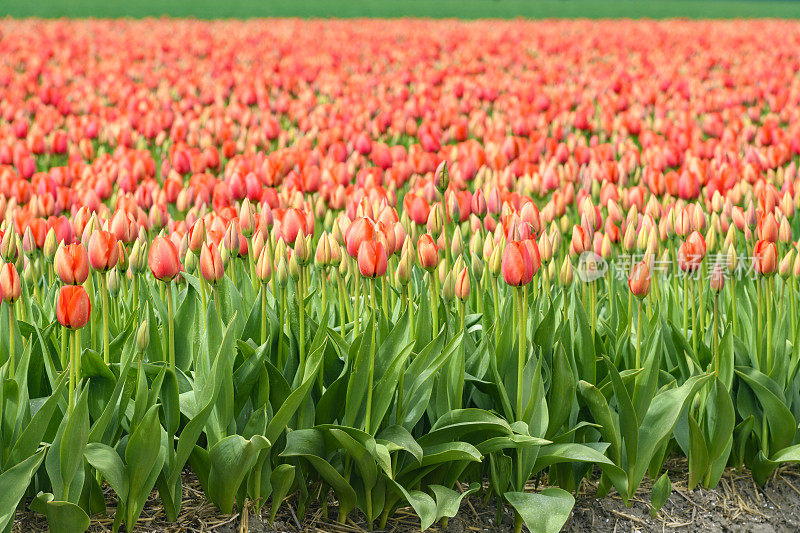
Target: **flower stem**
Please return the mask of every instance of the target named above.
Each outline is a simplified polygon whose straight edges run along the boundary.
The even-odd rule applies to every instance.
[[[517,309],[518,319],[518,351],[517,374],[516,406],[517,410],[517,420],[521,422],[523,414],[523,376],[525,361],[525,325],[523,324],[524,314],[524,306],[520,287],[514,288],[514,302]]]
[[[266,342],[266,326],[267,322],[266,318],[267,302],[267,284],[262,282],[261,289],[261,346]]]
[[[77,347],[77,338],[78,332],[77,330],[71,331],[65,329],[65,335],[72,335],[72,342],[68,343],[71,345],[70,350],[69,379],[68,413],[71,415],[74,407],[74,399],[77,380],[77,362],[78,354],[76,353]]]
[[[107,273],[102,273],[101,276],[102,311],[103,344],[103,352],[104,362],[109,365],[110,362],[110,345],[108,321],[108,280]]]
[[[301,271],[301,274],[297,281],[295,288],[299,312],[299,337],[298,341],[299,345],[299,362],[298,371],[302,373],[304,371],[306,359],[305,346],[305,318],[304,295],[304,290]]]
[[[774,293],[774,278],[770,278],[767,282],[767,289],[765,292],[765,302],[767,315],[766,338],[766,372],[769,376],[771,372],[773,363],[772,342],[772,337],[773,307],[772,296]]]
[[[438,316],[438,293],[436,289],[434,277],[437,275],[432,271],[429,273],[430,277],[429,281],[431,312],[433,331],[433,336],[436,337],[439,331]]]
[[[16,319],[14,313],[13,304],[9,303],[8,307],[9,325],[9,369],[8,376],[10,379],[14,379],[15,367],[15,358],[16,350],[15,352],[16,334],[15,336],[16,328]]]
[[[716,376],[719,374],[720,366],[719,341],[718,331],[719,321],[719,312],[718,308],[719,294],[717,293],[714,297],[714,301],[713,310],[714,314],[713,335],[713,341],[714,359],[715,363],[714,367]]]
[[[170,368],[174,373],[175,369],[175,359],[174,336],[174,307],[172,286],[168,281],[166,284],[166,293],[168,308],[168,359]]]
[[[375,280],[369,281],[370,291],[370,295],[372,302],[372,318],[373,326],[371,330],[370,352],[367,395],[366,404],[366,408],[365,429],[366,433],[371,434],[371,417],[373,389],[375,352],[376,324],[375,326],[376,319],[377,299],[375,293]]]
[[[637,339],[636,355],[635,360],[635,368],[637,369],[641,368],[641,334],[642,314],[642,310],[643,304],[640,298],[637,303],[638,307],[637,314],[637,329],[636,333]]]

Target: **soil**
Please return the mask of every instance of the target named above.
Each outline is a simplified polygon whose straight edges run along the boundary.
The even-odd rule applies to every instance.
[[[577,495],[574,509],[563,531],[572,533],[597,532],[702,531],[748,532],[761,533],[800,531],[800,470],[794,466],[779,469],[763,488],[756,485],[748,473],[728,469],[715,490],[697,489],[690,491],[686,488],[686,460],[677,460],[667,463],[672,485],[672,495],[653,519],[650,513],[650,483],[644,481],[627,508],[615,492],[601,499],[595,497],[596,484],[585,480]],[[193,475],[187,473],[184,479],[184,498],[180,519],[174,523],[167,522],[154,491],[137,524],[136,532],[188,531],[226,533],[255,532],[319,532],[358,533],[366,531],[366,523],[360,515],[353,513],[346,524],[335,523],[335,500],[330,501],[326,518],[321,507],[310,508],[302,523],[297,518],[294,498],[290,497],[282,507],[273,525],[269,525],[268,506],[259,515],[252,511],[248,512],[246,529],[242,528],[242,514],[221,515],[213,504],[207,501]],[[488,532],[509,533],[513,532],[513,518],[509,507],[505,507],[501,524],[495,522],[496,509],[494,499],[486,505],[481,497],[473,497],[462,503],[459,514],[444,527],[437,523],[427,531],[448,533]],[[12,531],[16,533],[47,531],[47,524],[43,516],[27,511],[18,511]],[[419,522],[410,508],[399,510],[384,530],[390,533],[408,533],[419,530]],[[115,508],[112,492],[107,493],[108,516],[93,517],[89,532],[110,532]]]

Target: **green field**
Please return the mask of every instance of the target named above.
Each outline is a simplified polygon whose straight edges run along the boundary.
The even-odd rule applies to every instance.
[[[495,0],[232,0],[228,1],[206,0],[0,0],[0,15],[16,17],[132,17],[161,16],[209,18],[292,17],[421,17],[442,18],[453,17],[470,19],[481,18],[552,18],[556,17],[573,18],[670,18],[677,17],[700,18],[741,18],[760,17],[793,18],[800,17],[800,1],[750,0]]]

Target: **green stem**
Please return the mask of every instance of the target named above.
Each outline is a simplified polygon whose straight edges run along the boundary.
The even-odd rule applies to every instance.
[[[69,353],[68,351],[69,349],[68,339],[69,331],[65,326],[62,326],[62,331],[60,353],[60,361],[62,370],[67,368]]]
[[[262,282],[261,289],[261,346],[266,342],[267,320],[267,284]]]
[[[713,340],[714,358],[715,364],[714,366],[716,375],[719,375],[720,364],[719,343],[718,331],[719,321],[719,316],[718,305],[719,295],[715,293],[713,309],[714,314],[713,335]]]
[[[756,288],[757,318],[755,326],[756,332],[754,340],[756,344],[756,352],[760,367],[759,370],[766,373],[766,368],[761,347],[762,347],[761,338],[761,326],[763,310],[761,284],[761,277],[759,276],[756,280]]]
[[[499,329],[499,308],[498,289],[497,276],[491,276],[492,282],[492,287],[493,299],[492,299],[494,310],[494,320],[495,342],[495,348],[499,345],[500,334]]]
[[[774,276],[773,278],[769,278],[767,282],[768,286],[765,292],[765,302],[767,314],[766,339],[766,374],[771,374],[773,364],[772,341],[772,337],[773,331],[772,327],[773,319],[773,307],[772,294],[774,294]]]
[[[9,303],[8,307],[9,325],[9,353],[8,357],[9,367],[8,377],[12,379],[14,378],[15,370],[16,345],[15,347],[16,339],[16,318],[14,313],[13,304]]]
[[[460,327],[462,332],[466,332],[465,327],[465,303],[462,299],[458,299],[459,312],[460,316]]]
[[[101,278],[102,315],[103,341],[103,352],[104,362],[109,365],[110,362],[110,344],[108,320],[108,280],[107,273],[102,273]]]
[[[325,268],[321,268],[319,271],[319,286],[321,299],[320,316],[320,320],[327,310],[327,276]]]
[[[258,286],[258,281],[256,277],[255,266],[255,262],[253,254],[252,240],[248,244],[248,255],[249,271],[250,275],[251,283],[255,290]]]
[[[205,331],[207,327],[207,308],[208,304],[207,299],[207,284],[204,278],[201,275],[200,280],[201,293],[202,315],[203,327]]]
[[[175,358],[174,335],[174,306],[172,285],[168,282],[166,282],[166,293],[168,308],[168,360],[170,368],[174,373],[175,370]]]
[[[304,371],[306,359],[305,346],[305,318],[304,295],[304,289],[302,279],[302,268],[301,271],[301,275],[298,279],[295,286],[299,313],[299,337],[298,341],[299,347],[299,364],[298,369],[301,374],[301,376]]]
[[[640,298],[637,303],[638,304],[637,317],[637,331],[636,329],[637,342],[635,362],[635,368],[637,369],[641,368],[641,334],[642,314],[642,310],[643,304]]]
[[[520,286],[514,289],[514,302],[517,310],[518,326],[518,348],[516,401],[517,415],[517,420],[521,422],[524,408],[523,405],[523,376],[525,360],[525,325],[523,324],[524,312]]]
[[[365,432],[371,435],[371,417],[373,390],[374,371],[375,351],[375,333],[377,328],[375,324],[376,318],[377,299],[375,293],[375,282],[370,280],[370,295],[372,303],[372,316],[373,326],[371,330],[370,355],[369,362],[368,383],[366,405]]]
[[[74,399],[77,377],[76,361],[77,357],[75,351],[75,344],[74,337],[77,332],[72,332],[65,329],[65,334],[73,336],[73,342],[69,343],[71,345],[70,350],[69,379],[68,404],[68,412],[71,416],[74,406]]]
[[[387,321],[391,320],[390,319],[390,313],[388,305],[388,286],[386,276],[381,277],[381,305],[383,314]]]
[[[436,291],[434,280],[435,273],[432,270],[429,274],[429,292],[432,324],[434,337],[438,335],[439,328],[438,323],[438,294]]]
[[[360,331],[360,287],[361,283],[357,273],[359,272],[357,263],[355,259],[351,259],[352,263],[352,270],[351,278],[355,286],[354,289],[354,301],[353,305],[354,321],[353,340],[357,337]]]
[[[734,338],[737,333],[737,306],[738,308],[736,297],[736,281],[733,275],[730,279],[730,303],[731,319]],[[793,326],[795,326],[794,320],[792,320]]]
[[[339,273],[337,268],[336,277],[337,277],[338,295],[339,313],[340,321],[340,333],[344,339],[345,338],[346,332],[346,324],[347,318],[346,314],[347,309],[345,303],[343,282],[341,274]]]
[[[692,346],[695,357],[699,357],[698,352],[698,336],[700,332],[698,328],[697,307],[695,300],[697,293],[697,284],[692,282],[691,315],[692,313]]]

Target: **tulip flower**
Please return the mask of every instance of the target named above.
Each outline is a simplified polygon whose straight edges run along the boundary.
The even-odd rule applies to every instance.
[[[119,255],[119,251],[117,247],[117,239],[112,233],[101,230],[96,230],[90,237],[88,248],[88,254],[90,263],[93,269],[98,272],[103,273],[113,268],[117,265]]]
[[[66,285],[61,287],[56,304],[56,317],[64,329],[63,335],[65,339],[70,331],[72,335],[72,345],[70,353],[68,411],[71,415],[74,404],[76,383],[80,374],[80,341],[78,330],[82,328],[88,323],[91,313],[91,304],[86,290],[81,285]],[[66,354],[62,352],[62,360],[66,360]],[[62,343],[62,350],[66,347]]]
[[[363,241],[360,246],[358,254],[358,265],[361,275],[367,278],[374,278],[385,275],[387,267],[387,261],[386,252],[382,243],[375,241]]]
[[[533,261],[525,244],[519,241],[508,243],[502,257],[502,274],[504,279],[508,285],[516,287],[529,284],[533,276]]]
[[[60,247],[55,254],[55,267],[59,277],[64,284],[71,285],[82,285],[88,277],[89,273],[89,262],[87,250],[81,243]]]
[[[157,236],[151,244],[148,256],[148,262],[151,272],[156,279],[163,282],[166,286],[166,296],[168,311],[168,333],[166,350],[170,367],[174,372],[175,368],[174,331],[174,299],[170,282],[178,275],[181,266],[178,255],[177,249],[172,241],[162,236]],[[107,342],[107,331],[104,331],[104,343]],[[106,313],[104,308],[104,330],[106,330],[105,321]]]
[[[640,357],[641,349],[641,333],[642,311],[642,300],[649,294],[651,279],[649,265],[646,259],[635,264],[630,274],[628,282],[631,293],[638,298],[637,341],[635,364],[635,368],[641,368],[641,361]]]
[[[8,303],[9,331],[9,352],[8,354],[9,366],[8,376],[14,376],[14,369],[16,357],[16,319],[14,311],[14,303],[20,298],[22,289],[20,279],[15,266],[11,263],[7,263],[0,266],[0,300]]]

